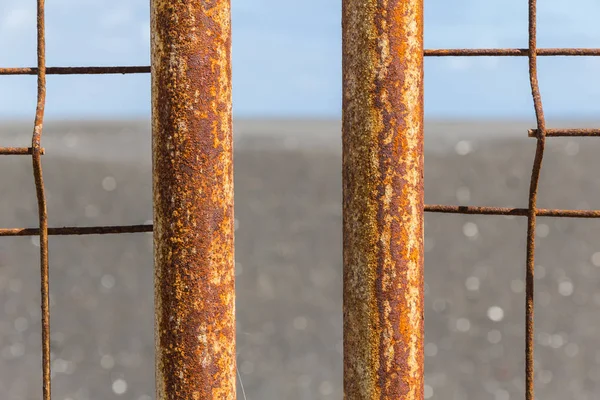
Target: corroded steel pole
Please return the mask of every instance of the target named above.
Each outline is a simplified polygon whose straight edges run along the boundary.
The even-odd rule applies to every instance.
[[[423,286],[423,47],[422,0],[343,0],[343,168],[344,298],[344,397],[349,400],[402,399],[423,399],[423,339],[424,335]]]
[[[152,59],[152,110],[155,285],[156,391],[158,400],[175,399],[235,399],[235,351],[233,221],[233,185],[230,40],[230,0],[189,0],[185,1],[151,0]]]

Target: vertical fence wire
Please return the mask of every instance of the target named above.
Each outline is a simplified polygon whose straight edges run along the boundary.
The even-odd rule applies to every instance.
[[[37,74],[37,103],[32,142],[31,152],[38,207],[40,247],[41,304],[42,350],[43,400],[50,400],[51,396],[50,323],[49,288],[48,230],[48,219],[41,161],[41,143],[46,95],[45,35],[45,27],[44,0],[37,0],[37,61],[38,65]]]
[[[540,176],[545,146],[545,137],[546,133],[545,122],[538,79],[537,58],[537,33],[536,29],[537,15],[536,11],[537,5],[537,0],[529,0],[528,22],[529,26],[529,52],[528,59],[530,83],[537,125],[537,141],[530,183],[529,196],[529,208],[527,230],[526,261],[526,354],[525,358],[526,372],[526,400],[533,400],[534,396],[534,273],[537,196]]]

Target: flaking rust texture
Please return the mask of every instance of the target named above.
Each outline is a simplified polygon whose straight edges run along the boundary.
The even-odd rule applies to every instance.
[[[231,47],[230,4],[226,0],[187,1],[153,0],[151,4],[152,59],[153,189],[154,200],[156,343],[156,375],[157,399],[197,400],[210,399],[235,399],[235,318],[233,232],[233,178],[230,51]]]
[[[344,399],[366,399],[423,399],[423,209],[423,49],[422,0],[343,0],[343,142],[344,316]]]

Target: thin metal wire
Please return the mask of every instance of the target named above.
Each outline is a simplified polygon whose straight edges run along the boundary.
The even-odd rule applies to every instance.
[[[424,55],[427,56],[437,57],[456,56],[505,56],[521,56],[528,57],[530,53],[530,49],[506,48],[499,48],[495,49],[489,48],[491,49],[430,49],[424,50]],[[534,49],[534,54],[538,56],[600,56],[600,48],[552,48],[538,49]]]
[[[546,129],[545,134],[546,137],[589,137],[600,136],[600,129],[589,129],[576,128],[572,129]],[[529,137],[538,137],[538,129],[531,129],[527,131]]]
[[[65,235],[85,235],[108,234],[140,233],[147,232],[152,232],[154,226],[150,224],[144,224],[142,225],[130,225],[108,226],[76,227],[61,227],[47,228],[48,235],[62,236]],[[33,236],[41,234],[39,228],[4,228],[0,230],[0,237],[7,236]]]
[[[526,390],[526,400],[534,400],[534,271],[537,195],[545,145],[546,128],[537,73],[537,51],[536,25],[537,15],[536,10],[537,0],[529,0],[529,72],[531,88],[537,123],[537,143],[529,191],[529,208],[527,238],[526,273]]]
[[[50,67],[46,68],[46,74],[61,75],[88,74],[127,74],[150,73],[150,66],[91,66],[89,67]],[[22,68],[0,68],[0,75],[38,75],[38,68],[34,67],[24,67]]]
[[[30,148],[24,147],[25,148],[17,147],[0,147],[0,155],[33,155],[33,148],[29,147]],[[45,152],[43,148],[39,149],[40,154],[44,154]]]
[[[48,229],[46,201],[41,162],[41,139],[43,124],[46,94],[45,40],[45,33],[44,12],[45,0],[37,0],[37,60],[38,64],[37,75],[37,85],[38,89],[35,121],[32,137],[32,160],[38,204],[40,247],[41,297],[41,306],[42,342],[43,400],[51,400],[50,329],[49,284],[48,242]]]
[[[426,205],[424,212],[458,214],[481,215],[519,216],[528,216],[530,212],[529,208],[516,208],[494,207],[461,206],[441,205]],[[588,218],[600,218],[600,210],[575,210],[553,209],[535,209],[536,216],[545,217]]]

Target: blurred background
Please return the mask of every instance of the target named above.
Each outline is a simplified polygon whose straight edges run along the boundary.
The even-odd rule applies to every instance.
[[[341,174],[341,1],[232,0],[237,299],[239,396],[251,400],[290,399],[338,399],[342,397]],[[427,214],[425,232],[426,304],[425,391],[426,399],[523,399],[524,390],[524,294],[526,218]],[[118,399],[149,400],[154,398],[152,240],[150,233],[114,236],[50,237],[53,398],[67,400]],[[151,221],[150,76],[146,75],[48,76],[43,160],[50,226],[136,224]],[[425,197],[428,204],[526,207],[535,140],[526,138],[535,121],[525,57],[513,58],[427,58],[425,64]],[[600,224],[596,220],[538,219],[536,278],[536,392],[543,399],[596,399],[600,390],[600,355],[597,339],[600,328]],[[149,4],[140,0],[48,0],[46,6],[47,66],[149,65]],[[4,400],[41,398],[38,239],[26,237],[0,239],[0,391]],[[527,2],[523,0],[425,0],[425,48],[527,47]],[[600,209],[600,139],[550,138],[542,173],[538,206],[545,208]],[[600,61],[592,57],[540,57],[539,78],[548,127],[600,127],[600,86],[593,83]],[[600,47],[600,28],[596,21],[600,6],[595,0],[546,0],[538,4],[538,47]],[[37,211],[30,158],[0,157],[0,227],[35,227]],[[0,67],[27,67],[36,65],[35,1],[4,0],[0,1]],[[35,76],[1,76],[0,81],[0,145],[29,146],[37,93]]]

